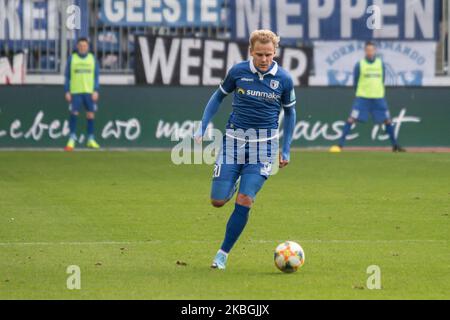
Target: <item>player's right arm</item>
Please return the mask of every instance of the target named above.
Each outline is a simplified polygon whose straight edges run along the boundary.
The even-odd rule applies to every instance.
[[[357,89],[360,76],[360,63],[358,62],[355,66],[353,72],[353,85],[356,92]]]
[[[218,88],[211,97],[204,111],[202,119],[201,126],[194,135],[194,139],[198,142],[200,142],[204,135],[206,131],[207,126],[218,111],[222,102],[228,94],[234,91],[236,87],[235,82],[235,71],[234,67],[230,69],[227,75]]]
[[[194,139],[198,142],[200,142],[203,137],[204,134],[209,123],[219,109],[222,102],[226,96],[220,89],[217,89],[211,97],[204,111],[202,119],[201,126],[194,135]]]
[[[71,100],[70,85],[70,75],[71,61],[71,57],[68,58],[65,71],[65,86],[64,84],[65,92],[65,98],[70,104]]]

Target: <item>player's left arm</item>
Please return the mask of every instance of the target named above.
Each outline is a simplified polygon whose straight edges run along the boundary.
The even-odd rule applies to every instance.
[[[295,91],[292,79],[289,77],[288,81],[286,82],[282,97],[282,102],[284,113],[284,128],[283,126],[284,135],[282,147],[282,152],[280,156],[280,162],[279,164],[280,168],[283,168],[289,164],[290,158],[290,149],[291,145],[296,122],[296,98]]]
[[[96,58],[95,60],[95,64],[94,81],[94,91],[92,95],[93,101],[96,102],[98,101],[99,97],[99,86],[100,88],[99,81],[99,73],[100,73],[98,60]]]
[[[290,160],[290,149],[291,145],[296,122],[296,111],[295,107],[284,108],[285,119],[284,120],[284,136],[282,149],[282,153],[280,159],[280,168],[283,168],[289,164]]]

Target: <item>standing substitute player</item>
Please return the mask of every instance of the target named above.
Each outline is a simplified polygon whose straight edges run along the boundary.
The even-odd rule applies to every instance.
[[[341,152],[346,140],[347,136],[350,132],[353,125],[356,121],[363,122],[367,122],[370,113],[375,123],[379,124],[384,123],[386,132],[389,136],[394,152],[404,152],[405,150],[400,147],[395,136],[394,130],[390,116],[387,103],[385,99],[385,67],[383,62],[380,58],[376,56],[376,48],[375,44],[371,42],[367,42],[365,48],[365,58],[356,64],[354,71],[354,83],[356,90],[356,98],[353,105],[351,114],[344,127],[342,136],[338,146],[333,146],[329,152]]]
[[[237,185],[240,180],[238,193],[234,210],[226,226],[225,238],[220,249],[217,253],[211,266],[212,268],[225,269],[228,255],[233,246],[238,239],[247,223],[250,210],[257,194],[271,173],[272,163],[282,168],[288,165],[290,158],[290,146],[296,121],[296,113],[295,108],[296,100],[293,81],[290,75],[273,60],[279,44],[279,37],[269,30],[259,30],[253,32],[250,37],[250,51],[251,59],[237,64],[231,68],[219,88],[213,95],[207,105],[202,120],[202,126],[193,137],[200,142],[210,121],[217,112],[222,101],[229,94],[234,92],[232,105],[233,109],[227,124],[227,134],[223,140],[222,151],[219,155],[215,166],[211,194],[211,202],[213,206],[218,208],[222,207],[230,200],[238,189]],[[268,151],[268,161],[261,160],[266,149],[259,147],[257,151],[257,161],[248,161],[252,156],[252,143],[229,134],[237,131],[256,132],[259,140],[263,135],[269,146],[276,146],[276,151]],[[278,145],[275,141],[278,137],[279,117],[282,107],[285,113],[284,128],[284,137],[282,153],[277,160]],[[224,158],[236,160],[236,155],[229,152],[245,152],[245,163],[240,162],[220,161]]]
[[[69,107],[70,115],[69,121],[70,137],[65,149],[67,151],[73,151],[77,140],[76,129],[77,125],[77,121],[81,107],[84,106],[86,110],[87,124],[87,148],[99,149],[99,147],[94,137],[94,120],[97,109],[99,82],[99,66],[97,61],[93,54],[89,52],[89,44],[87,38],[80,38],[77,42],[77,51],[72,54],[68,59],[65,74],[65,95],[66,101],[70,103]]]

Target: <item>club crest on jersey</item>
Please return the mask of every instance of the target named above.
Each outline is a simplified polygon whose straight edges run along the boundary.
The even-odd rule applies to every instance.
[[[270,84],[271,89],[275,90],[279,88],[279,81],[275,80],[272,80],[271,79]]]

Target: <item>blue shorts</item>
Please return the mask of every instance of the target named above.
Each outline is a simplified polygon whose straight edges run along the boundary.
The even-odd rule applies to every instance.
[[[229,154],[230,147],[227,147],[227,140],[224,135],[221,151],[215,163],[211,194],[211,199],[218,200],[229,200],[233,194],[234,185],[240,176],[241,178],[239,189],[239,193],[246,195],[254,199],[272,172],[272,166],[277,163],[275,160],[277,153],[269,151],[271,147],[277,148],[277,143],[267,142],[267,149],[262,150],[258,147],[256,154],[251,154],[255,152],[250,147],[251,144],[243,141],[236,141],[232,147],[235,153]]]
[[[228,200],[233,196],[235,184],[239,177],[242,177],[239,185],[239,193],[250,197],[254,200],[268,177],[259,174],[259,166],[255,165],[223,164],[215,164],[211,193],[211,199],[216,200]]]
[[[70,112],[79,112],[83,104],[84,106],[86,111],[91,112],[96,112],[97,110],[97,104],[93,101],[92,96],[92,94],[73,94],[71,103],[69,107]]]
[[[378,124],[382,123],[390,119],[390,115],[387,103],[385,99],[370,99],[357,97],[354,101],[352,108],[351,117],[361,122],[367,122],[369,117],[369,113],[371,114],[374,122]]]

